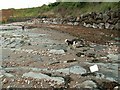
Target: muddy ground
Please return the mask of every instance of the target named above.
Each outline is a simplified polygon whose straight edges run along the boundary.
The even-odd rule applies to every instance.
[[[89,29],[81,27],[75,26],[48,25],[32,25],[30,29],[21,30],[21,27],[14,28],[14,30],[2,30],[0,31],[1,39],[1,51],[2,49],[1,57],[0,78],[2,82],[2,87],[5,88],[62,88],[60,89],[67,88],[90,88],[100,90],[110,90],[117,89],[120,83],[119,75],[118,73],[120,72],[119,65],[119,55],[120,57],[119,50],[119,39],[118,35],[119,31],[98,30],[94,29]],[[64,41],[66,38],[71,40],[78,37],[85,40],[86,44],[87,45],[77,48],[73,48],[72,46],[68,46]],[[95,65],[99,66],[98,67],[98,71],[92,73],[89,67]],[[8,25],[10,26],[6,25],[6,27],[10,27],[15,25],[13,24]]]
[[[27,26],[32,27],[30,28],[35,27],[45,27],[57,30],[63,32],[65,32],[71,35],[85,39],[87,41],[88,41],[99,44],[105,44],[110,41],[119,41],[119,39],[115,39],[120,37],[120,31],[118,30],[101,29],[85,28],[87,27],[79,26],[64,25],[58,25],[50,24],[44,25],[46,24],[36,24],[32,25],[34,24],[30,25],[31,24],[25,26]]]

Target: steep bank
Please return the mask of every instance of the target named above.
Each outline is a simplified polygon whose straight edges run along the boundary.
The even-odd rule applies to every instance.
[[[67,17],[74,16],[72,17],[80,16],[82,14],[90,12],[103,12],[111,8],[113,10],[115,10],[119,8],[119,2],[100,2],[102,3],[94,2],[95,3],[91,2],[54,2],[56,3],[52,3],[48,5],[44,5],[40,7],[29,8],[23,9],[15,9],[13,14],[13,18],[10,18],[11,21],[15,21],[17,18],[17,20],[20,19],[22,20],[23,18],[27,18],[30,17],[28,18],[32,17],[31,18],[35,17],[33,18],[40,17],[58,17],[56,18],[61,17]]]

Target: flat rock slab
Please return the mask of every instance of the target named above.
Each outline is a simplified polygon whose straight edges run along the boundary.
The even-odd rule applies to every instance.
[[[53,49],[49,51],[49,53],[56,54],[64,54],[65,52],[65,51],[61,49],[62,50],[57,50]]]
[[[110,54],[106,56],[112,60],[119,60],[120,54],[116,55],[118,54]]]
[[[85,74],[86,73],[86,69],[82,68],[84,67],[78,66],[74,66],[67,68],[63,69],[59,69],[56,71],[68,74],[72,73],[75,74]]]
[[[32,72],[27,72],[29,73],[25,73],[24,72],[23,77],[29,77],[37,79],[45,79],[49,81],[57,81],[57,84],[61,84],[64,83],[64,79],[61,77],[51,77],[45,74]]]
[[[83,88],[97,88],[97,84],[94,82],[90,80],[87,80],[83,82],[83,84],[82,82],[80,86]]]

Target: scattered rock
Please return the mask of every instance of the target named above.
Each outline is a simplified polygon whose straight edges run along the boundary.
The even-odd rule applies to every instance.
[[[29,73],[24,73],[22,77],[29,77],[37,79],[46,79],[48,81],[56,81],[57,84],[63,84],[64,83],[64,79],[61,77],[51,77],[45,74],[32,72],[27,72]]]
[[[4,81],[1,81],[5,84],[9,82],[8,81],[5,77],[5,79],[2,80]]]
[[[77,62],[79,60],[68,60],[66,61],[63,62],[66,63]]]
[[[54,61],[56,62],[50,62],[49,66],[50,65],[54,65],[60,63],[59,61]]]
[[[103,89],[101,90],[106,90],[104,89],[111,90],[115,90],[113,89],[117,86],[120,86],[120,84],[119,84],[116,82],[102,82],[101,88]]]
[[[85,53],[81,52],[79,52],[76,54],[78,57],[85,56]]]
[[[96,83],[94,81],[90,80],[87,80],[82,83],[78,85],[75,85],[79,88],[90,88],[94,89],[98,87]]]
[[[63,50],[57,50],[53,49],[49,51],[49,53],[56,54],[64,54],[66,52]]]
[[[96,76],[96,74],[94,73],[85,73],[80,76]]]

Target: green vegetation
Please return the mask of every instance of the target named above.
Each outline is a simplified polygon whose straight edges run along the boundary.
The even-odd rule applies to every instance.
[[[0,22],[0,26],[2,24],[1,20]]]
[[[54,2],[56,3],[52,3],[48,5],[44,5],[40,7],[37,7],[25,9],[19,9],[15,10],[14,15],[14,17],[18,18],[19,16],[19,18],[34,17],[64,17],[75,16],[79,16],[79,15],[84,13],[96,11],[97,12],[103,12],[109,9],[109,8],[113,9],[111,10],[118,9],[118,5],[120,4],[119,2]],[[66,0],[62,0],[64,1]]]

